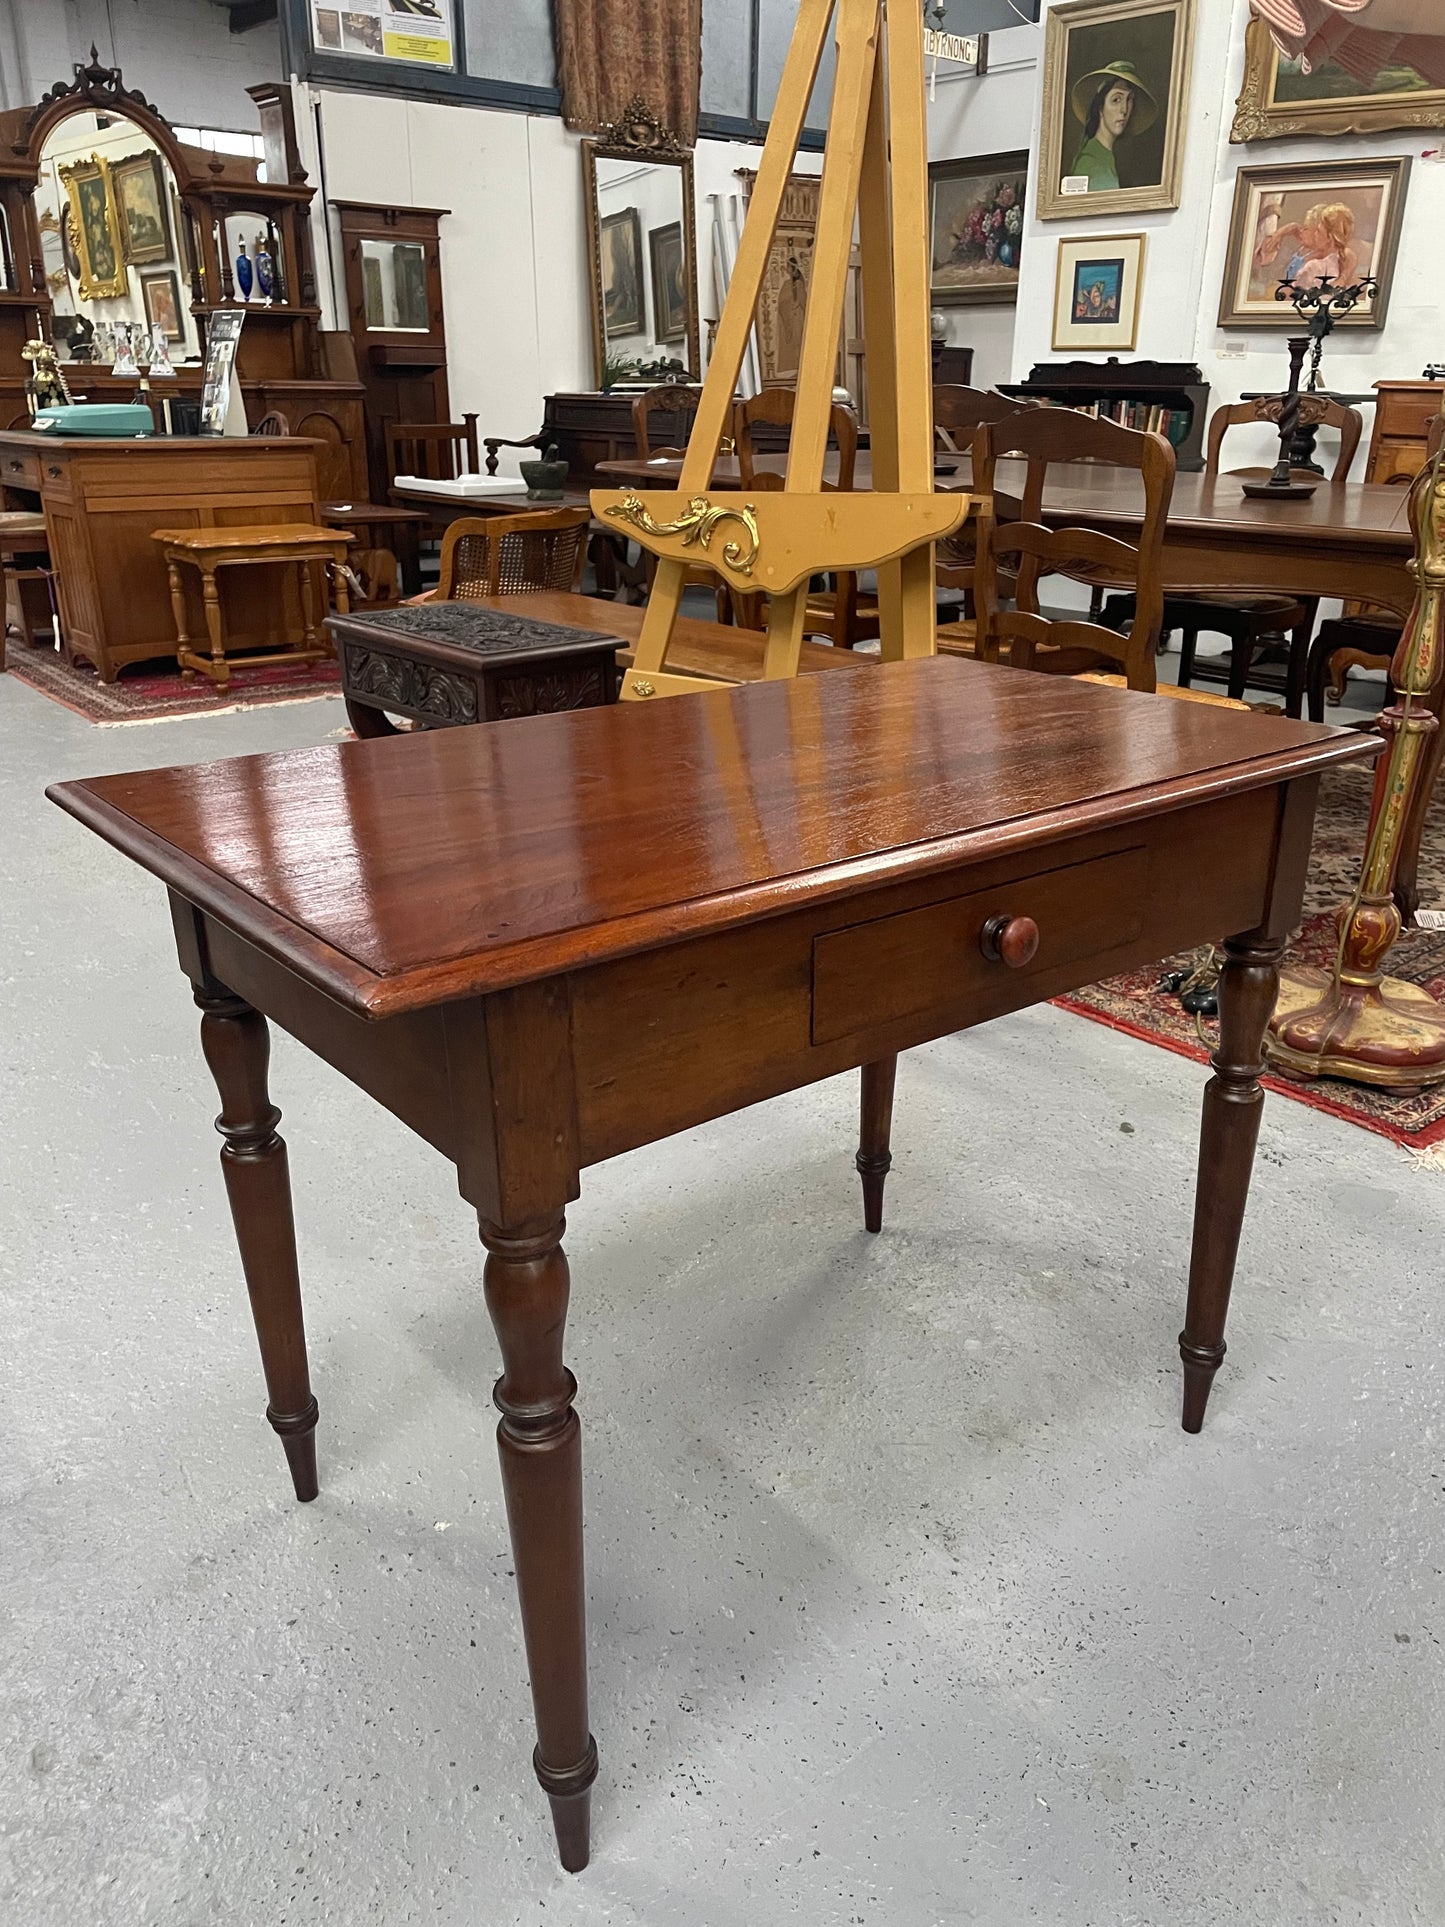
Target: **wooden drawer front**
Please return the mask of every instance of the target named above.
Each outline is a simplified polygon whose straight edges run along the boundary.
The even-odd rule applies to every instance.
[[[973,893],[816,937],[813,943],[812,1041],[817,1046],[906,1017],[949,1006],[1003,977],[1019,982],[1118,948],[1140,935],[1148,852],[1140,846],[1059,869],[1012,879]],[[1040,932],[1034,959],[1018,971],[984,956],[981,939],[985,924],[996,916],[1032,918]]]
[[[1425,388],[1382,389],[1378,395],[1375,435],[1378,440],[1387,437],[1426,440],[1431,422],[1440,411],[1441,385],[1433,384]]]
[[[4,450],[0,463],[0,481],[9,486],[38,492],[41,487],[41,467],[38,454],[28,450],[22,451],[11,448]]]

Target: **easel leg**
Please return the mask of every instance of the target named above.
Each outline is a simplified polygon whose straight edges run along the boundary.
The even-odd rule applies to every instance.
[[[502,1415],[497,1435],[538,1735],[533,1767],[551,1805],[562,1866],[580,1872],[589,1859],[590,1790],[598,1770],[597,1748],[588,1728],[580,1425],[572,1407],[577,1385],[561,1359],[570,1280],[561,1242],[565,1220],[560,1212],[553,1218],[507,1230],[482,1220],[479,1230],[488,1252],[484,1276],[487,1303],[505,1366],[493,1394]]]
[[[860,1145],[855,1162],[862,1181],[865,1229],[871,1233],[881,1232],[884,1184],[891,1165],[890,1137],[897,1062],[896,1054],[863,1066],[861,1072]]]
[[[1183,1430],[1197,1433],[1201,1428],[1214,1376],[1225,1355],[1224,1331],[1264,1097],[1259,1078],[1264,1068],[1262,1042],[1278,991],[1281,940],[1248,935],[1229,939],[1219,985],[1220,1042],[1211,1060],[1215,1072],[1204,1093],[1191,1266],[1185,1326],[1179,1341],[1184,1370]]]
[[[220,1093],[222,1110],[216,1124],[224,1139],[221,1162],[260,1348],[269,1401],[266,1415],[286,1452],[297,1500],[312,1501],[318,1493],[315,1442],[318,1409],[309,1380],[286,1148],[275,1128],[281,1119],[268,1094],[269,1031],[264,1017],[238,997],[196,991],[195,1000],[202,1012],[201,1037],[203,1051]]]

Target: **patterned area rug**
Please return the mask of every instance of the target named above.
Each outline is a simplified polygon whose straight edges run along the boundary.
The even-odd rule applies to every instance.
[[[202,675],[184,681],[173,663],[165,670],[146,663],[126,667],[114,683],[104,685],[88,662],[68,666],[56,652],[11,641],[5,657],[6,669],[23,683],[93,723],[107,725],[151,722],[312,699],[338,693],[340,678],[337,663],[262,665],[234,670],[228,689],[222,694]]]
[[[1351,765],[1324,773],[1304,908],[1307,920],[1286,952],[1286,962],[1332,967],[1337,943],[1334,910],[1354,889],[1366,833],[1373,776],[1370,769]],[[1168,963],[1120,975],[1057,1002],[1064,1008],[1203,1062],[1215,1043],[1216,1027],[1207,1019],[1200,1029],[1172,995],[1154,989]],[[1269,1076],[1266,1087],[1421,1151],[1445,1140],[1445,1085],[1409,1098],[1330,1078],[1306,1084]],[[1445,932],[1407,931],[1390,955],[1388,974],[1419,984],[1435,995],[1445,997]],[[1437,807],[1426,827],[1419,864],[1422,908],[1445,908],[1445,824]]]

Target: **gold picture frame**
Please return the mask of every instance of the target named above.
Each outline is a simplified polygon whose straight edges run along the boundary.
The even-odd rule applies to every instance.
[[[1342,93],[1325,91],[1343,71],[1326,62],[1314,64],[1307,80],[1301,77],[1298,85],[1318,89],[1316,98],[1279,98],[1279,68],[1283,57],[1264,20],[1252,17],[1246,31],[1245,68],[1229,138],[1235,144],[1303,135],[1334,136],[1445,127],[1445,89],[1397,87],[1369,92]]]
[[[112,163],[111,171],[117,214],[127,263],[140,266],[172,260],[172,238],[169,231],[167,183],[160,156],[153,148]]]
[[[1412,160],[1407,156],[1388,156],[1241,167],[1237,173],[1218,323],[1226,329],[1301,329],[1300,317],[1288,300],[1276,301],[1274,291],[1293,265],[1296,286],[1326,276],[1341,286],[1366,275],[1375,277],[1378,290],[1336,321],[1337,328],[1377,330],[1385,326]]]
[[[1146,242],[1143,232],[1126,235],[1062,237],[1058,243],[1052,345],[1054,351],[1074,353],[1133,352],[1137,343]]]
[[[1171,210],[1179,205],[1192,57],[1195,0],[1066,0],[1047,12],[1037,209],[1040,220]],[[1118,94],[1126,96],[1124,126],[1100,125],[1100,111]]]
[[[83,300],[116,298],[128,293],[128,278],[110,164],[105,158],[94,154],[87,159],[60,167],[59,174],[67,195],[73,237],[79,266],[78,293]]]

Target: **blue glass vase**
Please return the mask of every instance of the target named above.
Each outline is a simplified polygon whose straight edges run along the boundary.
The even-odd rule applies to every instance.
[[[253,272],[252,263],[247,255],[245,242],[238,243],[238,253],[234,264],[236,281],[241,293],[243,300],[249,300],[253,286]]]

